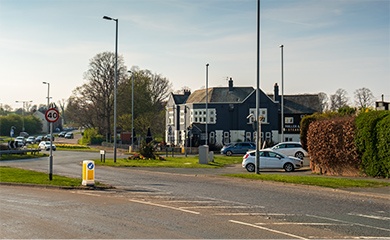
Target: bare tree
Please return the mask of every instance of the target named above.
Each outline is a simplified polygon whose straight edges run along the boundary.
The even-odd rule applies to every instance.
[[[336,92],[336,93],[330,96],[330,109],[331,111],[335,111],[340,108],[348,105],[348,101],[347,92],[343,89],[339,88]]]
[[[322,92],[321,91],[318,95],[320,104],[321,112],[326,112],[324,111],[328,110],[329,104],[329,99],[326,93]]]
[[[364,87],[356,90],[355,90],[354,94],[355,102],[358,107],[365,108],[372,106],[373,106],[375,98],[373,94],[370,89]]]
[[[82,125],[99,128],[99,133],[104,135],[111,136],[111,119],[113,114],[114,102],[115,70],[115,54],[111,52],[104,52],[98,54],[90,60],[89,69],[84,75],[84,79],[88,82],[74,90],[73,95],[69,100],[68,103],[69,110],[72,112],[69,117],[71,117],[73,121]],[[118,70],[117,74],[118,82],[118,89],[125,80],[126,76],[126,68],[124,65],[124,61],[122,56],[118,56]]]

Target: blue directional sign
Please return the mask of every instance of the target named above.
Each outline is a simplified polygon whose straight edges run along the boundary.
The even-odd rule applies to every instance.
[[[14,129],[12,127],[10,131],[10,136],[13,137],[14,135]]]
[[[91,162],[87,164],[87,168],[90,170],[92,170],[94,167],[94,163]]]

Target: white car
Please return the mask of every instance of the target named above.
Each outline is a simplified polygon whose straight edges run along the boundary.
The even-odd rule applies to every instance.
[[[297,158],[303,159],[303,157],[307,157],[308,155],[307,151],[304,150],[299,142],[282,142],[270,148],[270,149],[278,152],[288,156],[293,156]]]
[[[38,146],[39,146],[39,149],[48,150],[46,151],[50,150],[50,141],[41,141]],[[55,151],[56,149],[56,147],[53,143],[52,145],[52,150]]]
[[[284,169],[287,173],[303,167],[303,160],[293,157],[289,157],[281,153],[279,153],[269,149],[264,149],[259,151],[260,157],[260,169]],[[249,151],[243,158],[242,167],[247,169],[248,172],[255,172],[255,151]]]

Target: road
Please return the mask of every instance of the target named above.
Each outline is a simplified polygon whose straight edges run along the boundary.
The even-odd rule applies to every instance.
[[[324,188],[246,180],[196,174],[196,169],[192,169],[195,174],[183,174],[151,171],[146,168],[120,168],[96,166],[96,180],[114,185],[116,189],[103,191],[89,190],[71,190],[30,188],[10,186],[0,186],[0,194],[1,238],[200,238],[213,239],[224,238],[292,239],[311,239],[315,238],[346,239],[365,238],[390,239],[390,204],[388,198],[379,198],[351,194],[341,191],[336,191]],[[81,177],[81,160],[99,157],[98,153],[88,153],[55,151],[54,156],[54,173],[74,177]],[[0,164],[47,172],[48,158],[30,160],[1,162]]]

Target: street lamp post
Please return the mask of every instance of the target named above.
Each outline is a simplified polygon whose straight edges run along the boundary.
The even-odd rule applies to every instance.
[[[48,82],[42,82],[43,84],[47,84],[48,86],[47,103],[47,111],[50,107],[50,83]],[[48,132],[50,132],[50,123],[48,126]]]
[[[208,69],[209,65],[207,62],[206,67],[206,115],[205,132],[206,136],[205,141],[205,145],[208,145]]]
[[[25,130],[24,123],[24,114],[25,104],[33,101],[16,101],[16,103],[23,103],[22,114],[22,132],[26,131]]]
[[[282,90],[281,103],[281,142],[285,141],[284,140],[284,75],[283,70],[284,72],[283,65],[283,45],[280,45],[281,53],[281,86]]]
[[[108,20],[112,20],[116,22],[116,33],[115,52],[115,75],[114,100],[114,162],[116,162],[117,150],[117,62],[118,42],[118,19],[115,19],[107,16],[103,16],[103,19]]]
[[[131,71],[127,71],[132,74],[132,132],[131,137],[132,135],[131,148],[132,153],[134,150],[134,143],[133,145],[134,139],[134,134],[133,136],[134,132],[134,73]]]
[[[260,104],[260,0],[258,0],[257,3],[257,77],[256,98],[256,117],[259,121],[260,110],[259,112]],[[261,140],[260,141],[261,136],[261,132],[258,126],[256,129],[256,134],[257,140],[255,156],[256,159],[255,164],[256,170],[256,174],[260,174],[260,152],[259,152]]]

